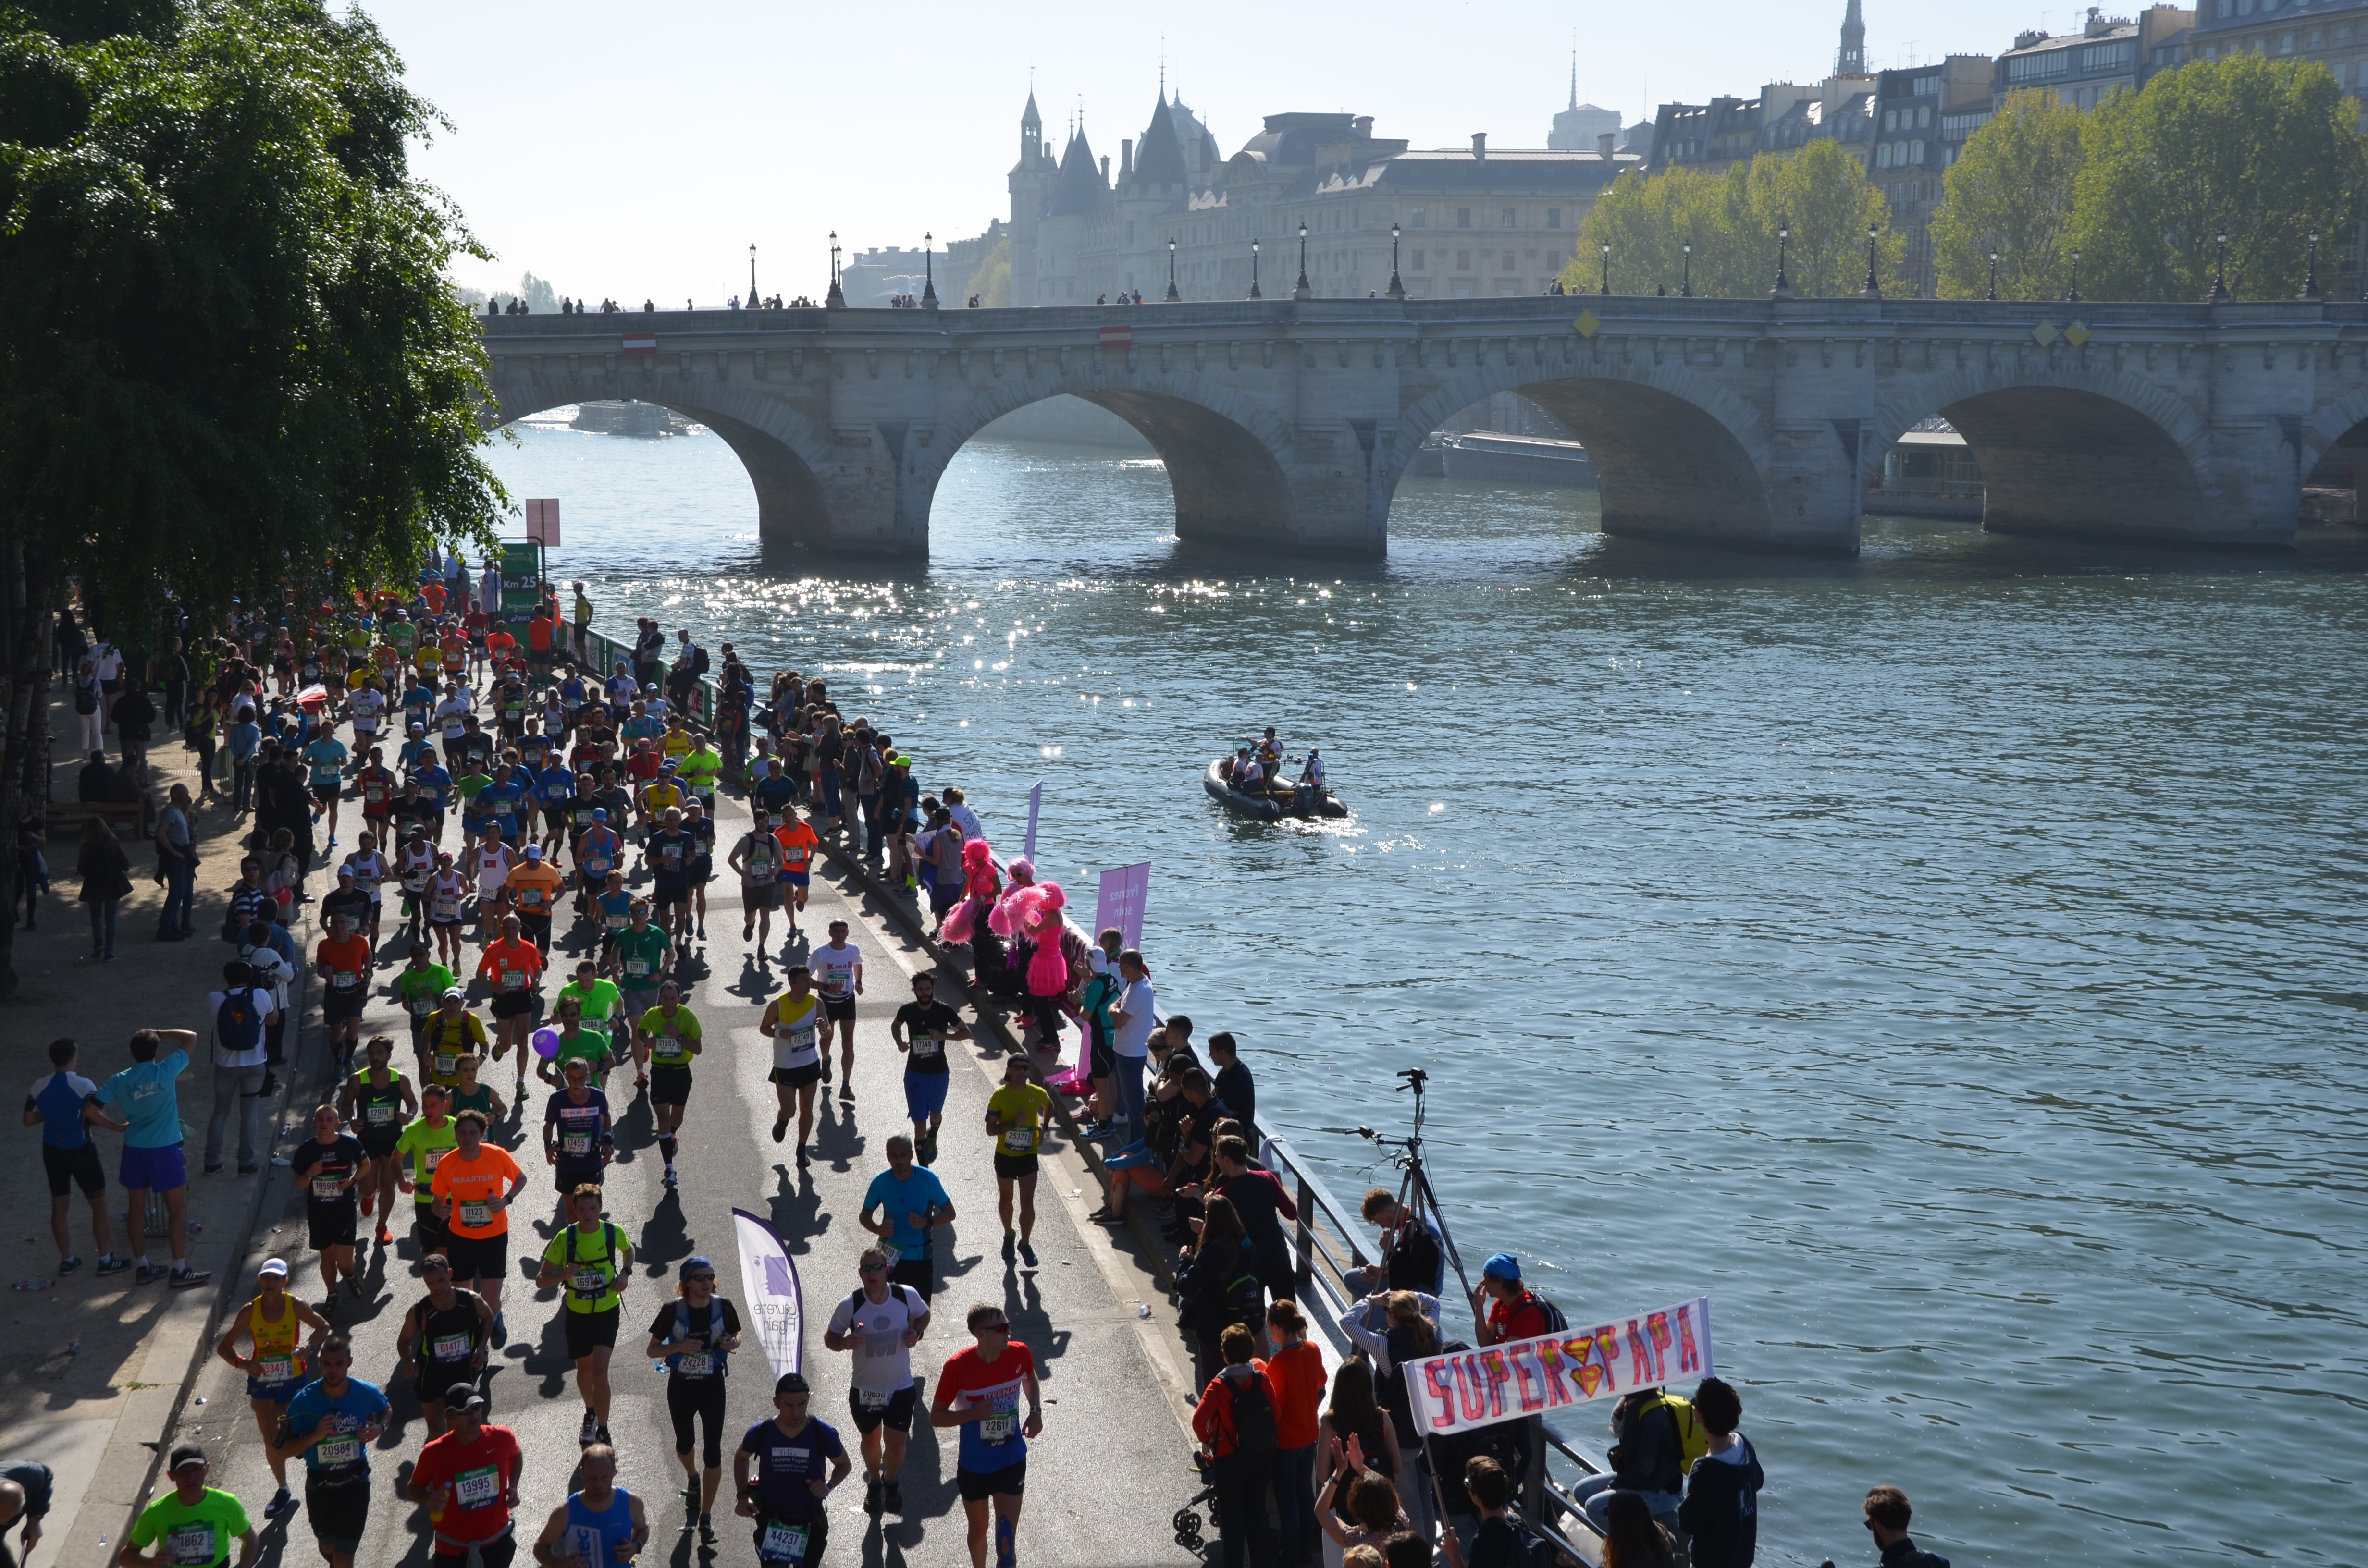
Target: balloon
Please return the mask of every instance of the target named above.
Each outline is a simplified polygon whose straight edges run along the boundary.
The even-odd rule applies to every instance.
[[[536,1031],[531,1038],[532,1046],[539,1055],[545,1060],[553,1060],[557,1055],[561,1036],[555,1028],[547,1027]]]

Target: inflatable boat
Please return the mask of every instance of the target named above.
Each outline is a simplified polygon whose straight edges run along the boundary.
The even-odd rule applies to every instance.
[[[1208,795],[1239,813],[1266,820],[1277,820],[1286,817],[1306,820],[1317,816],[1345,819],[1349,813],[1345,804],[1328,791],[1319,794],[1311,804],[1303,805],[1296,793],[1254,794],[1235,789],[1222,775],[1224,758],[1212,759],[1204,772],[1203,784]]]

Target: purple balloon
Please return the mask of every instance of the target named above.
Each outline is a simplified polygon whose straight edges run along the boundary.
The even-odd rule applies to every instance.
[[[556,1059],[561,1036],[555,1028],[547,1027],[536,1031],[531,1038],[531,1044],[539,1055],[545,1060]]]

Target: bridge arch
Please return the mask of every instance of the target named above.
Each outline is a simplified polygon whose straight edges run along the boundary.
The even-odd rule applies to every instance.
[[[1985,483],[1984,528],[1995,532],[2119,538],[2195,538],[2210,532],[2207,493],[2198,470],[2206,466],[2210,430],[2206,416],[2171,392],[2112,369],[2033,364],[2027,368],[1969,366],[1897,380],[1860,441],[1857,456],[1861,486],[1875,475],[1885,454],[1902,435],[1925,418],[1943,417],[1962,435]]]
[[[613,380],[514,374],[495,380],[496,402],[488,421],[495,428],[554,407],[597,402],[637,401],[667,408],[711,428],[740,459],[757,497],[761,553],[768,559],[798,546],[827,547],[835,543],[832,498],[821,477],[830,464],[829,449],[805,419],[777,400],[757,396],[728,385],[661,377],[645,386],[619,385]]]
[[[1279,418],[1248,400],[1195,372],[1146,367],[1139,369],[1085,372],[1048,369],[1013,377],[962,404],[932,432],[925,454],[915,454],[908,475],[924,528],[944,470],[965,443],[994,420],[1017,409],[1059,395],[1073,395],[1118,416],[1142,435],[1162,460],[1173,494],[1178,540],[1289,548],[1301,537],[1301,519],[1290,478],[1292,437]]]
[[[1747,547],[1772,542],[1773,522],[1767,477],[1771,457],[1765,424],[1750,404],[1701,372],[1665,359],[1630,358],[1623,353],[1597,358],[1584,355],[1559,370],[1543,365],[1477,364],[1407,406],[1397,425],[1389,483],[1392,493],[1422,439],[1459,412],[1498,392],[1516,392],[1554,417],[1583,444],[1597,471],[1604,532],[1666,539],[1689,537]]]

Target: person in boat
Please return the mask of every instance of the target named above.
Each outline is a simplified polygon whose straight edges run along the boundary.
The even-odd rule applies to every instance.
[[[1261,740],[1256,750],[1256,756],[1265,776],[1270,779],[1278,777],[1283,756],[1274,726],[1267,726],[1264,731]]]
[[[1314,809],[1325,793],[1325,769],[1317,748],[1311,745],[1295,790],[1297,806],[1303,811]]]
[[[1258,795],[1265,792],[1268,771],[1259,764],[1249,746],[1240,746],[1235,764],[1231,782],[1234,789],[1246,794]]]

